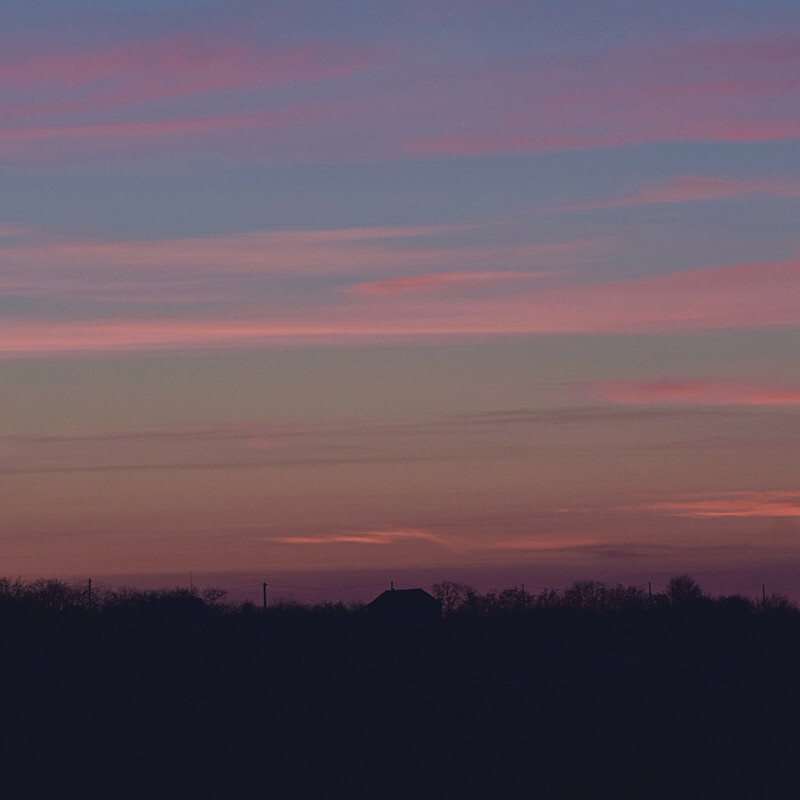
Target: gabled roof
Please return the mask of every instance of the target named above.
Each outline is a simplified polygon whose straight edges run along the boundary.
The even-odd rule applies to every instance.
[[[412,589],[391,589],[385,591],[366,606],[370,611],[391,614],[412,614],[441,615],[441,601],[419,587]]]

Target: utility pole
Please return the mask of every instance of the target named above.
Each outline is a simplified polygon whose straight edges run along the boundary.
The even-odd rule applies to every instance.
[[[90,577],[88,580],[88,606],[91,607],[92,601],[92,580]]]
[[[762,607],[765,608],[766,606],[766,602],[765,585],[766,584],[762,583]]]
[[[652,604],[652,591],[651,582],[648,582],[648,606],[649,608]]]
[[[266,613],[267,605],[267,582],[263,582],[262,586],[263,600],[263,609]]]

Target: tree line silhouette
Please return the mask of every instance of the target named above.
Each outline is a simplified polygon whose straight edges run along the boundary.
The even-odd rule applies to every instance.
[[[639,610],[692,609],[696,611],[712,609],[745,612],[779,612],[790,615],[800,613],[796,604],[783,594],[772,593],[759,601],[737,594],[714,597],[704,593],[698,583],[687,573],[670,578],[662,592],[652,593],[638,585],[609,584],[592,580],[577,581],[565,589],[547,588],[532,592],[518,586],[482,593],[462,582],[448,581],[433,584],[430,591],[441,603],[445,617],[457,614],[487,617],[528,611],[561,610],[610,613]],[[252,601],[232,602],[226,589],[218,587],[140,589],[133,587],[111,587],[69,583],[55,579],[25,580],[0,578],[0,613],[5,617],[22,614],[74,613],[78,611],[132,616],[185,607],[232,614],[251,614],[257,609]],[[364,603],[326,603],[306,605],[294,600],[278,600],[268,609],[274,614],[302,610],[307,613],[329,613],[333,610],[354,614],[363,613]]]
[[[709,597],[690,576],[680,575],[652,595],[640,587],[582,581],[562,590],[527,591],[521,587],[483,593],[459,582],[440,582],[431,591],[443,602],[443,619],[430,625],[397,624],[371,616],[363,604],[277,602],[267,606],[231,602],[222,589],[116,589],[51,581],[0,580],[0,754],[3,784],[8,797],[68,796],[129,798],[202,797],[497,798],[517,794],[533,798],[697,798],[750,796],[791,797],[797,784],[800,705],[800,612],[787,598],[774,594],[756,602],[739,596]]]
[[[442,601],[444,614],[467,613],[479,616],[493,616],[504,613],[537,610],[576,610],[605,613],[638,610],[693,609],[698,611],[704,608],[729,609],[737,608],[741,611],[797,611],[796,605],[785,595],[773,592],[759,603],[740,595],[713,597],[703,593],[699,585],[690,575],[683,574],[670,578],[663,592],[655,593],[636,585],[609,584],[591,580],[577,581],[564,590],[554,589],[543,589],[538,592],[526,592],[524,587],[515,587],[481,594],[472,587],[460,582],[446,581],[432,585],[432,593]]]

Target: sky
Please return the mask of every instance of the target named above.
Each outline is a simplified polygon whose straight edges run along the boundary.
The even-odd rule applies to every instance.
[[[0,574],[22,577],[214,573],[344,588],[351,581],[468,579],[477,585],[565,585],[581,578],[644,583],[682,572],[708,577],[722,591],[800,593],[800,7],[796,0],[538,0],[349,0],[345,2],[134,0],[6,0],[0,42]]]

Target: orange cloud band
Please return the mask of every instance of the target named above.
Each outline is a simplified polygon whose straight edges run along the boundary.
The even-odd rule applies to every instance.
[[[643,507],[647,510],[665,512],[671,515],[703,518],[714,517],[800,517],[800,492],[743,492],[739,493],[729,493],[719,497],[706,499],[691,499],[656,503]]]

